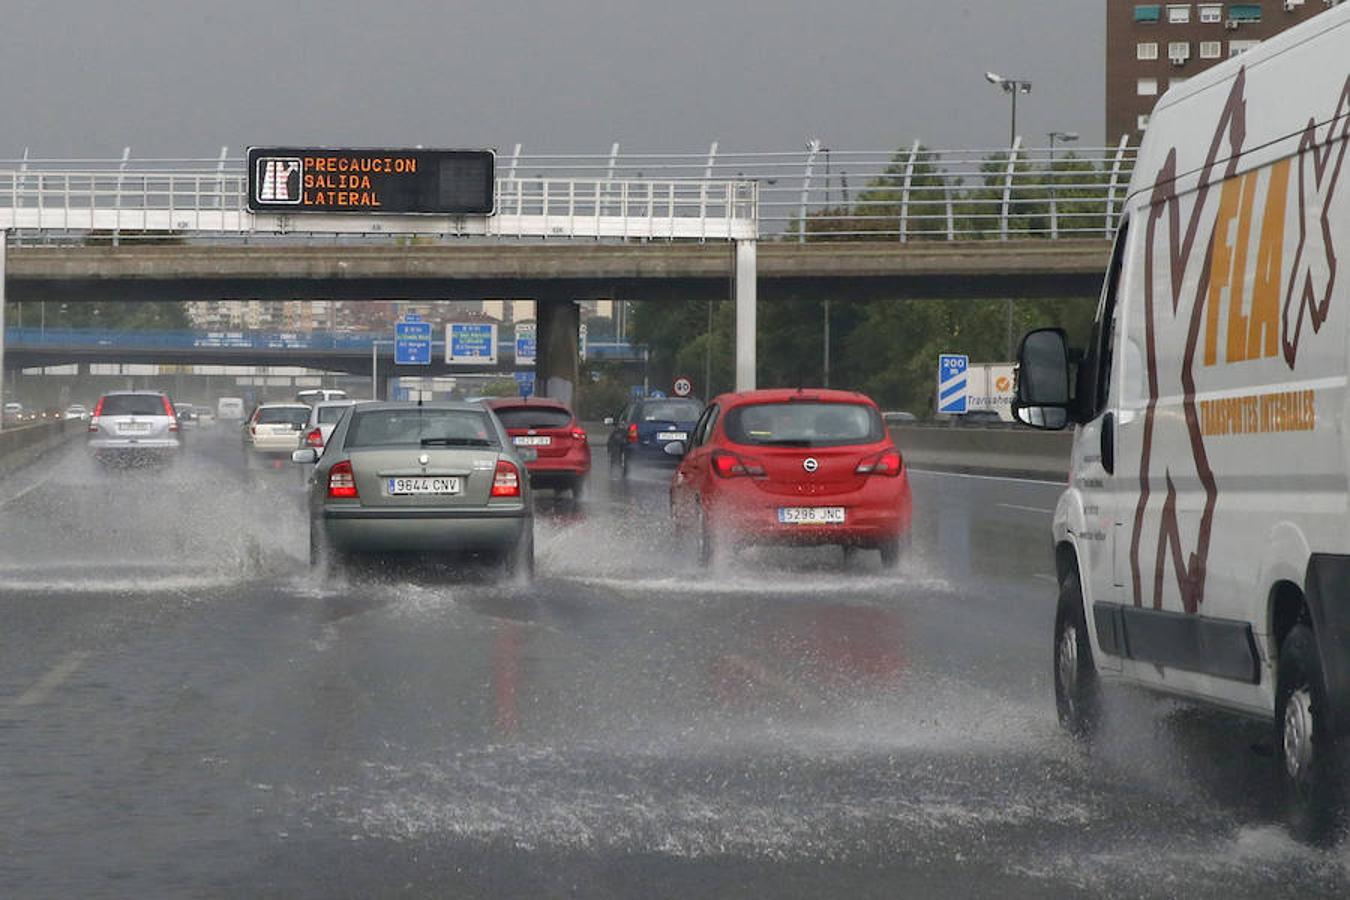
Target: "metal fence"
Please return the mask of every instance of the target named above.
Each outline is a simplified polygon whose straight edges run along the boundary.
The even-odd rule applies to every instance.
[[[615,143],[608,154],[526,154],[520,144],[498,155],[497,214],[486,219],[430,217],[413,230],[437,238],[588,238],[604,240],[718,240],[745,236],[788,241],[937,241],[1082,238],[1110,238],[1119,216],[1137,152],[1123,138],[1116,146],[1100,148],[1026,148],[928,149],[919,142],[894,150],[835,150],[815,140],[796,151],[726,152],[714,143],[706,151],[674,154],[626,153]],[[409,226],[382,229],[378,224],[347,228],[338,219],[247,214],[243,160],[223,153],[215,159],[74,159],[0,160],[0,226],[17,230],[17,240],[144,240],[229,235],[257,240],[280,234],[311,240],[316,233],[338,240],[392,239],[391,232],[407,235]]]

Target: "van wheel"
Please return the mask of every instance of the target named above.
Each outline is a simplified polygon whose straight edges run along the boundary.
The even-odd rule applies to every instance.
[[[1301,623],[1291,630],[1279,650],[1276,694],[1276,741],[1291,802],[1296,816],[1312,827],[1335,826],[1333,819],[1339,807],[1341,779],[1336,757],[1336,742],[1329,726],[1328,707],[1320,658],[1312,631]]]
[[[1054,636],[1054,677],[1056,704],[1059,721],[1075,738],[1090,739],[1100,722],[1100,686],[1092,657],[1085,619],[1081,587],[1078,574],[1074,570],[1061,581]]]

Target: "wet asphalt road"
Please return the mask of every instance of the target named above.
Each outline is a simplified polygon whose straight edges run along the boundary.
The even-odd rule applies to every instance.
[[[297,471],[246,482],[235,435],[222,430],[197,435],[189,458],[164,473],[102,473],[74,446],[0,482],[0,896],[774,896],[1344,896],[1350,892],[1350,847],[1302,845],[1285,827],[1265,728],[1134,695],[1111,696],[1109,733],[1089,756],[1056,726],[1048,668],[1055,595],[1047,529],[1058,486],[914,472],[916,546],[898,574],[883,573],[871,552],[845,562],[839,550],[749,551],[705,573],[669,537],[662,476],[643,474],[626,488],[598,476],[582,505],[540,493],[539,576],[532,585],[495,584],[486,573],[373,572],[347,582],[310,577]]]

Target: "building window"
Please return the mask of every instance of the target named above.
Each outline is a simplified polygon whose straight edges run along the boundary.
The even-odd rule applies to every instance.
[[[1156,96],[1158,93],[1158,81],[1155,77],[1137,78],[1137,96]]]
[[[1189,42],[1182,41],[1180,42],[1169,42],[1168,47],[1168,54],[1169,60],[1188,60],[1190,57],[1190,47]]]
[[[1228,17],[1229,21],[1246,22],[1260,22],[1262,18],[1262,12],[1260,3],[1247,3],[1239,4],[1235,3],[1229,5]]]
[[[1137,117],[1137,129],[1142,131],[1146,129],[1150,120],[1150,114],[1139,114]]]
[[[1202,41],[1199,45],[1199,57],[1202,59],[1219,59],[1222,55],[1222,41]]]
[[[1140,4],[1135,6],[1134,15],[1134,21],[1137,23],[1158,23],[1161,18],[1161,4]]]
[[[1251,49],[1261,42],[1258,40],[1234,40],[1229,42],[1229,58],[1237,56]]]
[[[1156,60],[1158,57],[1158,42],[1141,42],[1137,44],[1137,60]]]
[[[1168,22],[1171,24],[1185,24],[1190,22],[1190,7],[1188,3],[1187,5],[1171,5],[1167,6]]]
[[[1200,23],[1218,23],[1222,21],[1222,4],[1202,4],[1198,7],[1199,17]]]

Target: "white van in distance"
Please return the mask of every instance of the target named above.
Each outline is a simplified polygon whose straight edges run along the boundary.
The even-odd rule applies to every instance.
[[[220,397],[217,403],[217,418],[223,421],[241,421],[245,415],[244,402],[242,398],[232,397]]]
[[[1060,330],[1033,331],[1022,340],[1014,410],[1020,422],[1043,428],[1076,427],[1069,482],[1055,512],[1053,534],[1060,589],[1054,648],[1056,697],[1060,719],[1075,733],[1090,733],[1100,713],[1099,682],[1117,680],[1268,719],[1293,799],[1305,813],[1335,802],[1342,751],[1350,723],[1350,215],[1350,6],[1332,9],[1168,91],[1156,107],[1138,153],[1091,339],[1070,386],[1071,355]]]

